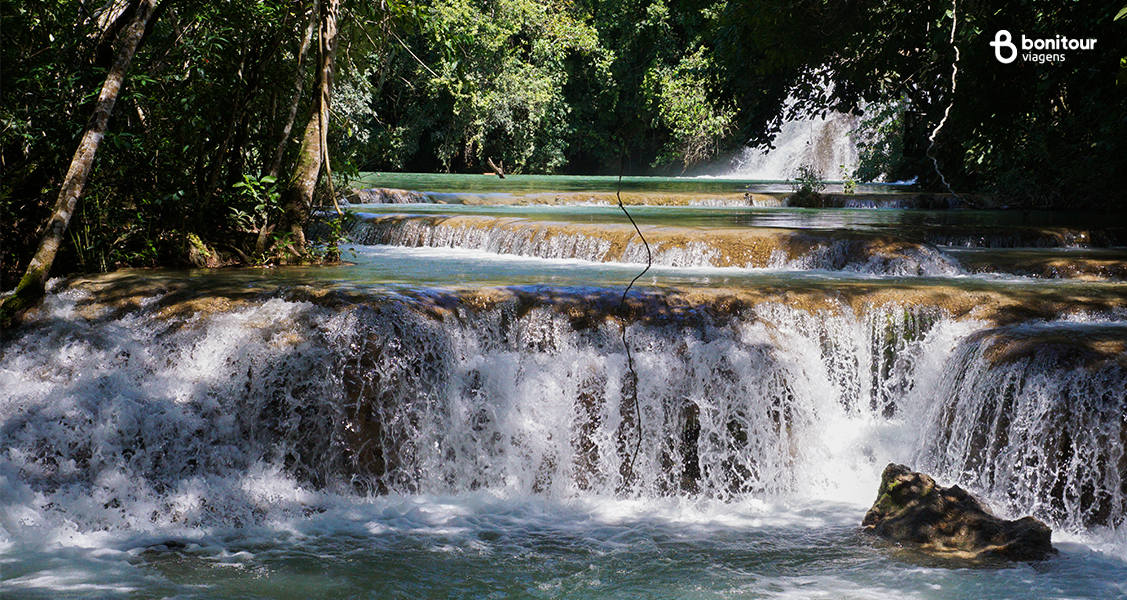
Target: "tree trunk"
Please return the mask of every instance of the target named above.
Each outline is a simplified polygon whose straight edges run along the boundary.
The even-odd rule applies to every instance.
[[[501,179],[505,178],[503,167],[503,161],[499,167],[497,164],[495,164],[491,157],[487,157],[487,163],[491,170]]]
[[[292,235],[291,243],[297,253],[304,255],[306,247],[303,225],[309,218],[315,190],[323,168],[327,166],[327,150],[326,137],[330,111],[334,64],[337,47],[337,22],[341,0],[322,0],[320,4],[319,61],[316,73],[314,91],[315,95],[310,119],[305,129],[299,154],[285,194],[284,204],[285,208],[280,230],[289,230]]]
[[[107,128],[108,122],[132,59],[143,38],[149,21],[155,11],[156,0],[140,0],[133,18],[120,39],[116,57],[108,72],[97,103],[65,177],[53,214],[47,224],[40,244],[15,292],[0,305],[0,324],[6,325],[42,299],[50,270],[58,249],[63,239],[75,207],[91,171],[98,148]]]
[[[302,95],[305,78],[305,61],[313,36],[313,32],[318,19],[315,12],[307,16],[305,30],[299,47],[293,87],[294,91],[288,109],[285,122],[271,163],[267,171],[268,175],[276,178],[280,171],[285,152],[297,115]],[[303,4],[302,12],[306,12]]]

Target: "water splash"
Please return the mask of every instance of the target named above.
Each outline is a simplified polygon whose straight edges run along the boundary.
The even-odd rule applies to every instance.
[[[72,289],[52,298],[34,323],[6,343],[0,361],[0,543],[99,547],[107,535],[140,536],[144,546],[172,537],[193,541],[225,528],[265,527],[347,508],[349,498],[389,495],[536,497],[565,501],[632,498],[649,505],[664,498],[711,502],[844,500],[862,506],[869,501],[882,465],[916,456],[916,466],[985,494],[1005,513],[1036,513],[1074,533],[1092,526],[1123,526],[1124,347],[1127,325],[1061,323],[982,330],[983,322],[954,319],[939,308],[888,303],[856,312],[845,303],[807,310],[768,301],[722,312],[705,305],[630,322],[640,413],[627,400],[627,361],[616,322],[580,311],[591,298],[583,290],[539,290],[540,294],[570,295],[564,302],[540,303],[532,292],[488,302],[444,294],[378,292],[360,296],[270,293],[231,304],[204,296],[174,305],[159,296],[122,315]],[[646,433],[629,476],[638,413]]]
[[[625,401],[627,361],[615,325],[605,321],[582,327],[553,308],[528,308],[516,299],[485,311],[462,307],[439,319],[429,303],[396,296],[340,307],[273,299],[230,311],[169,318],[156,311],[88,324],[51,317],[20,338],[4,356],[2,378],[11,395],[3,406],[3,475],[22,481],[45,502],[71,497],[70,515],[107,526],[151,527],[153,523],[252,523],[265,517],[261,503],[248,492],[247,472],[275,473],[310,489],[372,492],[431,493],[499,489],[554,495],[613,494],[622,488],[636,412]],[[630,324],[645,432],[630,493],[643,496],[693,494],[724,498],[746,493],[787,494],[841,484],[840,469],[825,462],[843,451],[826,445],[843,421],[881,419],[897,413],[899,400],[912,385],[915,365],[943,314],[889,306],[858,317],[849,310],[813,313],[766,303],[740,318],[698,315],[704,324]],[[75,310],[66,293],[52,311]],[[880,471],[864,458],[866,473]]]

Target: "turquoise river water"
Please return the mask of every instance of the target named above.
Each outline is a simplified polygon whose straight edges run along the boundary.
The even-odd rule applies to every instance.
[[[368,175],[363,184],[443,194],[433,203],[356,204],[341,267],[127,272],[54,281],[45,305],[0,339],[0,597],[16,598],[309,598],[830,599],[1127,598],[1127,219],[1122,216],[891,208],[802,209],[741,204],[738,194],[786,191],[778,182],[628,179],[632,192],[735,193],[708,206],[630,206],[647,246],[618,207],[604,203],[538,204],[538,193],[615,190],[616,179],[447,177]],[[1032,564],[942,559],[871,538],[859,526],[888,462],[904,463],[972,491],[1005,517],[1035,516],[1050,524],[1059,554]],[[901,187],[866,189],[893,198]]]

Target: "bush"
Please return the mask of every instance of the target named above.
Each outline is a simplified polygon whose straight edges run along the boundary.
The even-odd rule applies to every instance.
[[[803,164],[798,167],[790,184],[793,192],[788,198],[788,205],[797,207],[814,208],[825,208],[825,198],[821,192],[826,188],[826,183],[817,169],[812,166]]]

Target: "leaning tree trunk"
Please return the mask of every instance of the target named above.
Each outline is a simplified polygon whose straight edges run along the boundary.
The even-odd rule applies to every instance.
[[[303,139],[283,203],[285,212],[279,229],[291,231],[294,251],[300,255],[305,254],[306,244],[303,225],[309,218],[315,190],[323,168],[328,166],[326,137],[330,111],[334,64],[337,47],[337,22],[341,0],[320,0],[319,64],[316,72],[312,112],[304,132]]]
[[[73,212],[93,166],[93,162],[132,59],[143,38],[147,26],[155,11],[157,0],[139,0],[133,19],[120,37],[115,59],[108,73],[86,130],[73,157],[61,188],[53,214],[47,224],[40,244],[15,292],[0,305],[0,323],[7,324],[42,299],[51,267],[69,224]]]

